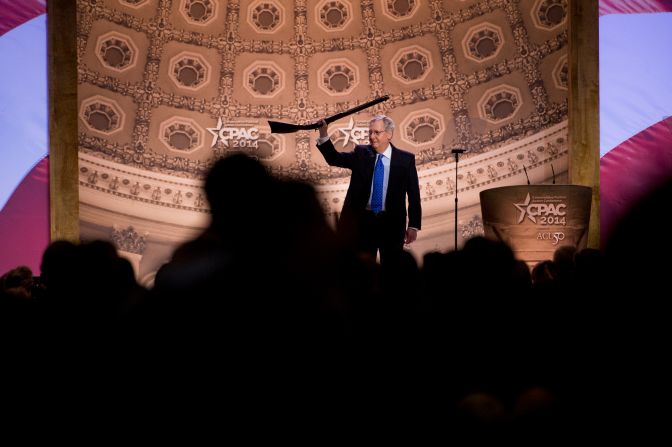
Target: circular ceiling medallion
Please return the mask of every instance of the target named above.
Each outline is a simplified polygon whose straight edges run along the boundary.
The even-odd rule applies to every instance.
[[[383,8],[382,9],[384,15],[391,19],[396,21],[405,20],[410,18],[418,11],[419,0],[381,0]]]
[[[350,93],[359,82],[359,70],[357,66],[346,59],[332,59],[323,64],[318,71],[319,83],[319,87],[327,93],[331,95],[345,95]]]
[[[327,31],[336,31],[344,29],[352,20],[352,8],[349,2],[342,0],[323,0],[316,5],[315,12],[317,24]]]
[[[522,104],[521,94],[519,89],[515,87],[507,85],[500,85],[486,91],[478,102],[478,111],[480,116],[486,120],[493,123],[498,123],[513,117],[520,108]]]
[[[268,61],[254,63],[244,70],[243,75],[244,86],[253,96],[267,98],[273,97],[279,93],[284,87],[284,83],[285,73],[276,63]]]
[[[178,87],[190,90],[197,90],[204,86],[210,79],[210,74],[212,70],[210,65],[205,58],[198,54],[189,52],[182,52],[170,59],[169,68],[170,66],[170,77]]]
[[[103,66],[113,71],[122,72],[127,70],[135,66],[137,62],[138,49],[129,36],[113,31],[100,36],[97,40],[96,47],[96,56]]]
[[[123,127],[125,116],[121,108],[116,101],[110,99],[99,95],[96,95],[83,101],[80,107],[80,117],[88,129],[102,134],[109,135],[119,131]]]
[[[192,153],[203,146],[204,138],[204,131],[194,120],[182,117],[173,117],[160,124],[160,139],[166,147],[173,151],[185,153]]]
[[[439,113],[431,109],[427,108],[413,112],[401,122],[402,139],[414,147],[436,144],[438,142],[445,129],[444,117]]]
[[[565,24],[568,13],[568,4],[567,0],[537,0],[531,11],[533,22],[536,27],[547,30],[551,30]]]
[[[285,10],[281,3],[271,0],[259,0],[249,5],[248,21],[259,33],[273,33],[284,24],[285,16]]]
[[[284,151],[286,146],[286,142],[283,135],[271,134],[270,131],[260,131],[258,139],[256,140],[257,144],[256,148],[252,148],[249,155],[254,156],[265,162],[269,162],[278,158]]]
[[[496,57],[502,48],[504,42],[502,30],[499,26],[489,23],[482,23],[469,29],[462,41],[462,46],[464,53],[467,58],[480,63]]]
[[[552,73],[555,86],[560,89],[564,90],[568,90],[568,78],[569,74],[568,67],[568,59],[566,54],[560,57],[554,68]]]
[[[429,51],[417,45],[407,47],[403,48],[398,51],[391,60],[393,77],[406,84],[417,82],[424,80],[433,66],[431,55]]]
[[[212,22],[217,15],[218,1],[212,0],[182,0],[180,6],[180,12],[187,21],[193,24],[205,26]]]

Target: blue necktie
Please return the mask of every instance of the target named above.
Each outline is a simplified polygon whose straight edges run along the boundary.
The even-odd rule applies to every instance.
[[[383,195],[384,173],[384,168],[382,160],[383,156],[382,154],[379,154],[377,160],[374,171],[373,186],[371,202],[371,208],[374,213],[377,214],[382,211],[383,203]]]

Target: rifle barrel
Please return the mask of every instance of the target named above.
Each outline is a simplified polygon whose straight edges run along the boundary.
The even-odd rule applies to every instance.
[[[301,130],[308,130],[319,129],[320,123],[301,124],[302,125],[281,122],[273,121],[267,121],[271,129],[271,133],[292,133]],[[328,124],[377,104],[385,101],[389,99],[388,94],[349,109],[326,118],[324,119]]]

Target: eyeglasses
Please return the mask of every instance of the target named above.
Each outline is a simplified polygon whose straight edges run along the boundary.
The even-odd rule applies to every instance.
[[[385,130],[371,130],[370,128],[369,133],[369,135],[373,135],[378,136],[383,133],[387,133],[386,132]]]

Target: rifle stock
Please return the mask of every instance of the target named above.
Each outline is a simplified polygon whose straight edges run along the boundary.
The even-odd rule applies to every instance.
[[[317,129],[321,126],[319,122],[307,124],[295,124],[273,121],[268,121],[272,133],[292,133],[301,130],[310,130]],[[390,99],[388,95],[380,97],[342,112],[340,112],[329,117],[325,118],[325,120],[328,124],[355,113]]]

